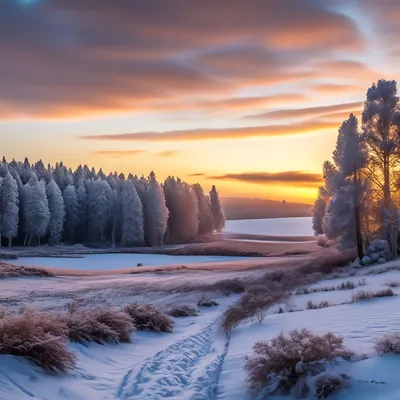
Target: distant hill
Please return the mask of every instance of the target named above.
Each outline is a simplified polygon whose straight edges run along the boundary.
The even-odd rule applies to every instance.
[[[296,217],[301,217],[310,216],[312,205],[309,204],[289,202],[284,203],[280,201],[276,201],[256,198],[242,198],[226,197],[220,199],[227,219],[230,220],[253,219],[273,218]]]

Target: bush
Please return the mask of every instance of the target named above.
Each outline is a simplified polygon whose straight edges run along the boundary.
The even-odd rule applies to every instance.
[[[317,238],[317,245],[321,247],[328,247],[330,246],[330,242],[329,241],[326,237],[325,235],[318,235]]]
[[[152,304],[140,304],[134,303],[128,305],[124,307],[123,311],[131,317],[134,325],[138,330],[148,330],[158,332],[172,332],[175,323],[169,316],[165,314],[158,308]]]
[[[210,307],[217,306],[220,304],[218,303],[210,298],[211,297],[206,296],[202,296],[199,300],[197,304],[200,307]]]
[[[65,314],[63,318],[69,329],[68,336],[71,341],[80,343],[93,342],[101,344],[108,342],[118,343],[123,342],[127,343],[131,342],[130,334],[135,330],[132,321],[130,317],[124,313],[118,310],[110,308],[102,308],[82,310],[78,310],[77,307],[72,307],[69,313]]]
[[[216,291],[220,291],[221,293],[225,295],[229,295],[233,293],[235,294],[239,294],[244,292],[246,288],[244,282],[236,278],[234,279],[230,279],[222,280],[217,282],[213,285],[213,289]]]
[[[265,291],[265,288],[253,288],[253,291],[245,293],[238,301],[224,312],[222,316],[221,328],[228,333],[242,322],[252,321],[253,323],[256,318],[261,323],[264,319],[268,308],[281,301],[288,296],[288,292],[279,290],[271,292]]]
[[[315,390],[317,399],[323,399],[327,398],[332,394],[344,387],[347,387],[349,384],[349,377],[343,374],[339,375],[334,374],[330,373],[325,373],[320,376],[316,379],[315,386]]]
[[[189,305],[176,305],[178,306],[174,306],[169,309],[168,314],[172,316],[173,317],[182,317],[193,316],[197,316],[199,315],[199,311],[194,307]]]
[[[76,360],[75,354],[68,349],[66,345],[66,339],[64,335],[67,331],[65,324],[57,317],[53,314],[49,313],[42,313],[32,310],[25,310],[22,314],[16,315],[6,315],[0,319],[0,354],[6,354],[24,357],[42,368],[48,373],[65,373],[74,367]],[[63,333],[59,336],[54,333]]]
[[[375,344],[375,349],[379,355],[389,353],[400,354],[400,333],[396,332],[392,333],[390,333],[378,338]]]
[[[351,290],[355,288],[355,286],[353,282],[349,281],[345,282],[343,282],[339,285],[337,286],[337,290]]]
[[[392,288],[395,288],[400,286],[400,282],[393,281],[393,282],[386,283],[386,285]]]
[[[352,303],[357,302],[373,298],[386,297],[390,297],[395,295],[393,291],[390,289],[383,289],[381,290],[376,292],[364,291],[360,291],[352,295]]]
[[[307,303],[307,309],[311,310],[324,308],[329,307],[329,303],[327,301],[323,301],[318,304],[318,305],[313,303],[310,299]]]
[[[298,384],[304,382],[304,378],[308,376],[313,376],[324,371],[324,367],[327,363],[332,362],[339,357],[349,360],[354,354],[343,346],[343,339],[331,333],[321,335],[317,335],[305,329],[300,331],[294,329],[286,336],[282,333],[269,341],[257,342],[254,346],[254,355],[245,357],[245,368],[248,374],[249,385],[251,389],[257,392],[263,390],[267,390],[268,394],[286,394]]]

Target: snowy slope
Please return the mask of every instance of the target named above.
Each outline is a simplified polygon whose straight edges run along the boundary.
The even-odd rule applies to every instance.
[[[304,295],[293,295],[283,307],[298,311],[276,314],[275,307],[261,324],[246,324],[234,329],[229,338],[218,329],[220,315],[237,297],[221,297],[219,307],[201,310],[200,316],[178,319],[175,331],[169,334],[138,332],[134,334],[132,344],[99,346],[72,345],[78,356],[78,366],[70,376],[62,377],[47,376],[23,359],[7,356],[0,356],[0,400],[39,400],[140,399],[225,400],[229,399],[248,400],[253,399],[247,389],[243,358],[251,353],[255,342],[272,338],[282,331],[286,333],[293,329],[307,328],[317,333],[331,332],[343,336],[345,345],[360,355],[369,357],[361,361],[339,364],[336,368],[352,377],[351,387],[341,391],[331,399],[352,400],[366,400],[373,399],[398,400],[400,396],[400,382],[398,375],[400,356],[377,357],[374,350],[375,339],[383,334],[394,331],[400,331],[400,296],[374,299],[347,305],[353,293],[362,290],[375,290],[386,288],[388,282],[400,282],[400,271],[391,271],[380,274],[331,279],[314,284],[309,288],[338,286],[342,282],[353,281],[356,286],[361,279],[365,279],[365,285],[348,290],[321,292]],[[329,301],[330,307],[317,310],[304,310],[309,299],[314,302]],[[394,288],[395,293],[400,294],[400,288]]]

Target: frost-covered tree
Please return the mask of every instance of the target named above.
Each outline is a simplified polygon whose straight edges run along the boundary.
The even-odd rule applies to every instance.
[[[167,228],[167,224],[169,212],[166,206],[164,191],[158,182],[154,173],[155,172],[151,172],[148,181],[144,198],[145,226],[145,237],[147,244],[154,246],[158,246],[162,245]]]
[[[374,196],[377,202],[381,202],[385,212],[379,214],[385,218],[379,222],[381,235],[390,242],[392,259],[397,256],[397,211],[392,197],[397,188],[395,171],[399,163],[400,152],[399,129],[399,99],[397,95],[397,85],[396,81],[380,80],[368,89],[362,117],[362,125],[364,140],[367,146],[368,154],[368,166],[367,164],[368,177],[374,190]]]
[[[33,173],[28,183],[24,185],[24,221],[25,237],[24,244],[30,245],[33,238],[37,238],[39,245],[42,238],[46,235],[48,226],[50,221],[50,214],[46,192],[46,187],[44,181],[38,181],[36,174]]]
[[[68,185],[65,189],[63,193],[63,197],[65,209],[64,235],[65,240],[70,244],[74,243],[75,232],[77,228],[79,221],[79,210],[77,192],[74,186]]]
[[[87,238],[87,229],[88,213],[87,192],[86,188],[82,180],[78,184],[76,192],[77,198],[78,210],[77,215],[78,219],[77,224],[77,233],[76,237],[80,243],[86,242]]]
[[[18,233],[19,213],[18,188],[17,183],[10,173],[11,172],[7,172],[6,176],[2,179],[0,199],[0,246],[1,244],[1,235],[8,239],[8,244],[11,248],[13,238],[17,237]]]
[[[48,227],[49,239],[50,244],[59,244],[61,241],[63,231],[65,214],[65,208],[61,190],[53,179],[46,185],[46,191],[48,202],[49,209],[50,213],[50,219]]]
[[[109,194],[111,190],[108,183],[99,178],[96,180],[90,180],[88,187],[87,203],[88,217],[88,240],[91,242],[106,242],[106,230],[108,219],[108,210],[110,202],[109,199]]]
[[[314,205],[312,209],[312,222],[313,228],[315,235],[320,235],[324,233],[323,228],[323,222],[326,210],[328,200],[327,199],[326,189],[324,187],[320,187],[318,191],[318,195],[316,201],[315,199]]]
[[[122,216],[122,234],[121,245],[126,247],[131,246],[140,246],[144,244],[144,223],[142,203],[137,193],[134,185],[132,181],[128,180],[124,182],[124,185],[121,194]]]
[[[192,185],[198,201],[199,217],[199,224],[198,233],[203,234],[212,233],[214,229],[214,224],[213,217],[210,200],[208,196],[205,196],[201,185],[197,183],[197,184]]]
[[[225,216],[223,212],[219,197],[219,195],[216,189],[215,185],[213,185],[210,194],[211,207],[212,211],[214,224],[214,228],[217,232],[221,232],[222,230],[225,226]]]
[[[336,147],[333,153],[333,159],[335,163],[337,173],[335,179],[335,191],[334,198],[327,208],[327,214],[324,228],[329,238],[338,238],[338,244],[341,249],[352,248],[356,247],[361,261],[363,254],[363,243],[361,229],[361,203],[362,195],[365,185],[361,175],[367,161],[367,155],[366,148],[358,129],[358,120],[352,113],[347,120],[343,122],[339,130],[338,134]]]
[[[193,187],[182,181],[178,178],[168,177],[165,182],[163,187],[167,206],[169,212],[167,236],[168,240],[174,242],[184,242],[189,241],[197,235],[199,227],[199,220],[198,215],[199,213],[197,197],[194,191]]]

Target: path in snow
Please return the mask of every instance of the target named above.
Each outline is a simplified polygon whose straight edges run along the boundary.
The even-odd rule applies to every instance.
[[[155,400],[169,398],[193,400],[213,400],[217,398],[219,379],[222,365],[229,346],[229,338],[221,339],[221,335],[216,336],[217,325],[215,321],[198,333],[178,341],[146,360],[138,371],[130,370],[124,378],[117,395],[119,399],[133,400],[138,399],[150,399]]]

